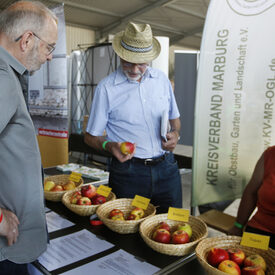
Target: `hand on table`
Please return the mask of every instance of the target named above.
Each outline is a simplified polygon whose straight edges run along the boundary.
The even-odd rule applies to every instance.
[[[7,239],[9,247],[10,246],[16,242],[18,237],[19,233],[18,229],[19,221],[16,215],[12,212],[6,209],[1,208],[2,214],[3,212],[3,217],[2,221],[0,225],[0,235],[5,236]]]

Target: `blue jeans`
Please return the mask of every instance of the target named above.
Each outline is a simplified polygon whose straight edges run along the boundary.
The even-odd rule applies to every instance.
[[[5,261],[0,261],[0,275],[29,275],[27,267],[27,264],[17,264],[12,262],[8,260],[3,260]]]
[[[150,203],[158,207],[157,210],[158,213],[167,213],[169,207],[182,208],[182,195],[181,180],[177,164],[172,153],[166,155],[164,160],[152,166],[145,165],[131,160],[121,163],[116,158],[112,158],[110,169],[109,185],[118,198],[134,198],[135,195],[139,195],[151,199]]]

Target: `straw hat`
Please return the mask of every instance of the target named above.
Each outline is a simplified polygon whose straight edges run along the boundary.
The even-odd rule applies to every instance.
[[[126,25],[125,31],[118,32],[115,36],[112,43],[113,48],[117,55],[122,58],[122,59],[131,63],[148,63],[158,57],[160,52],[161,48],[160,44],[157,39],[153,37],[151,28],[149,24],[137,24],[130,22]]]

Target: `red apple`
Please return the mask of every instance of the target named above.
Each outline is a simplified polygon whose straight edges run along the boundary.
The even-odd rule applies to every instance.
[[[131,211],[131,215],[132,214],[136,216],[140,218],[139,219],[143,218],[144,214],[144,210],[142,208],[136,207]]]
[[[170,232],[171,230],[170,226],[165,222],[160,222],[156,227],[155,229],[165,229]]]
[[[85,185],[81,187],[81,193],[83,197],[86,197],[91,198],[96,195],[96,187],[94,185],[90,184],[89,185]]]
[[[82,197],[81,194],[81,192],[79,191],[75,191],[71,196],[70,201],[72,204],[76,204],[79,198],[80,199]]]
[[[152,239],[157,242],[163,243],[167,243],[166,244],[170,243],[171,235],[169,231],[165,229],[159,229],[155,230],[152,236]]]
[[[96,195],[92,197],[91,202],[92,200],[92,204],[97,205],[102,204],[106,202],[106,197],[102,196],[103,195],[96,194]]]
[[[221,262],[218,266],[218,268],[219,270],[224,272],[228,274],[235,275],[241,275],[241,271],[239,265],[234,262],[230,260],[225,260]]]
[[[191,224],[185,223],[181,224],[179,224],[177,228],[177,230],[184,230],[189,236],[190,239],[192,235],[192,229],[190,225]]]
[[[248,266],[260,266],[265,272],[266,270],[266,263],[263,257],[258,254],[253,254],[255,255],[251,255],[247,257],[246,257],[243,263],[245,267]]]
[[[82,197],[77,200],[77,205],[91,205],[91,200],[87,197]]]
[[[64,191],[64,189],[62,185],[58,184],[57,184],[49,191],[55,191],[53,192],[60,191]]]
[[[207,258],[207,262],[211,265],[215,267],[217,267],[221,262],[225,260],[229,260],[229,256],[228,252],[224,249],[220,248],[211,248],[211,249],[208,253]]]
[[[188,233],[182,230],[178,230],[174,232],[173,231],[172,238],[172,243],[175,244],[184,244],[189,242],[189,237]]]
[[[128,154],[132,154],[134,152],[135,146],[133,143],[127,142],[122,142],[120,148],[120,149],[122,153],[127,155]]]
[[[248,267],[244,267],[242,270],[242,273],[240,274],[245,275],[265,275],[265,273],[261,267],[259,266],[246,266]]]
[[[245,255],[244,251],[240,250],[242,249],[236,248],[230,248],[227,250],[229,255],[229,259],[233,261],[239,265],[243,265],[242,264],[246,256]]]
[[[115,209],[111,210],[109,214],[109,218],[113,218],[111,217],[116,216],[118,215],[123,217],[124,215],[122,211],[118,209]]]
[[[139,220],[140,219],[139,216],[133,215],[135,214],[130,214],[127,218],[127,220]]]

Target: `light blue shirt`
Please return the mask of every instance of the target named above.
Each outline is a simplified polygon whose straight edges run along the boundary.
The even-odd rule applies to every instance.
[[[102,136],[106,129],[107,139],[112,141],[119,142],[128,141],[136,144],[136,148],[135,157],[142,158],[148,158],[160,156],[165,152],[161,147],[161,117],[163,112],[167,110],[169,119],[175,119],[180,116],[170,81],[162,71],[154,68],[148,67],[140,82],[134,81],[129,81],[120,67],[117,70],[102,80],[97,86],[93,100],[89,119],[86,131],[93,136]]]

